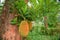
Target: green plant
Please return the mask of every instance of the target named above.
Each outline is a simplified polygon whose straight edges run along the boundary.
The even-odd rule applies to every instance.
[[[30,2],[32,6],[30,7],[29,8],[28,3],[26,4],[24,0],[18,0],[14,2],[13,3],[13,8],[12,6],[13,10],[15,7],[19,16],[17,16],[18,22],[17,24],[19,25],[21,21],[27,19],[25,20],[34,21],[38,21],[36,20],[42,21],[43,19],[43,23],[46,22],[45,20],[44,22],[44,17],[47,17],[46,21],[47,19],[47,23],[48,27],[46,30],[45,26],[41,28],[41,31],[39,27],[34,27],[33,30],[29,33],[29,37],[30,35],[32,39],[33,38],[32,40],[39,40],[39,38],[37,36],[37,39],[36,39],[31,36],[35,36],[33,35],[38,36],[40,37],[40,34],[44,35],[42,34],[47,35],[53,35],[54,34],[56,30],[55,29],[48,29],[49,27],[53,27],[54,28],[56,26],[57,20],[57,16],[59,7],[58,3],[54,0],[49,0],[51,1],[47,0],[38,0],[38,4],[36,1],[37,0],[29,0],[29,2]],[[13,0],[13,1],[14,1],[15,0]],[[11,2],[12,2],[12,1],[11,0]],[[43,24],[43,25],[44,25],[45,24]],[[41,34],[41,32],[42,32],[42,33]]]

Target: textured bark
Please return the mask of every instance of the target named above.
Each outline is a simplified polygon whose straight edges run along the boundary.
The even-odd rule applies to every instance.
[[[9,40],[20,40],[19,34],[17,30],[18,30],[16,25],[11,25],[10,22],[14,17],[15,15],[15,13],[11,13],[9,14],[8,23],[7,21],[8,25],[6,24],[7,25],[5,30],[6,30],[4,34],[3,35],[3,40],[6,40],[4,39]]]
[[[5,26],[7,15],[8,11],[8,7],[7,2],[9,1],[6,0],[6,1],[3,8],[2,15],[0,16],[1,26],[0,24],[1,30],[1,37],[2,35],[5,31],[5,27],[7,26]]]
[[[12,12],[14,13],[9,13],[9,3],[8,5],[9,0],[5,0],[5,2],[2,13],[1,18],[0,16],[1,20],[0,18],[1,23],[0,28],[1,26],[1,33],[0,37],[4,38],[1,40],[21,40],[21,38],[18,32],[17,25],[11,25],[10,22],[14,17],[15,19],[16,11]]]

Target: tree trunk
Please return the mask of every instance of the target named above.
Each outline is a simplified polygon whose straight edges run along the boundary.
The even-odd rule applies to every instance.
[[[14,17],[15,19],[16,12],[14,11],[13,13],[9,13],[9,3],[8,5],[9,0],[5,0],[5,2],[2,13],[1,18],[1,23],[0,28],[1,26],[1,32],[2,40],[21,40],[21,38],[18,32],[17,25],[11,25],[10,22]]]

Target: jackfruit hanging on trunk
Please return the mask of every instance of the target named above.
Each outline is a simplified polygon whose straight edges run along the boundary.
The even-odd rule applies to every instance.
[[[27,36],[29,32],[29,26],[28,21],[24,20],[22,21],[21,22],[19,27],[19,31],[22,37],[27,37]]]

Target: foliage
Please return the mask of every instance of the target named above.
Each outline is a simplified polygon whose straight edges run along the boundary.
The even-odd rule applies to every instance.
[[[17,16],[16,18],[12,19],[10,23],[13,25],[16,25],[17,23]]]
[[[3,4],[1,2],[0,4],[0,16],[2,12],[2,10]]]
[[[43,23],[44,23],[44,16],[47,16],[47,20],[49,27],[48,28],[46,31],[45,26],[39,27],[42,25],[33,27],[32,31],[30,32],[27,38],[30,38],[27,40],[31,39],[29,40],[40,40],[40,39],[42,36],[42,39],[41,40],[45,40],[45,39],[48,40],[49,40],[48,36],[49,38],[51,35],[51,39],[53,35],[54,36],[57,37],[55,36],[59,30],[58,28],[58,30],[56,29],[49,28],[50,27],[55,27],[57,22],[57,15],[59,10],[58,10],[60,6],[59,5],[56,1],[57,0],[49,0],[51,1],[47,0],[37,0],[39,1],[33,0],[29,0],[29,2],[31,5],[30,7],[27,2],[27,5],[24,0],[11,0],[13,1],[9,0],[10,2],[9,3],[10,7],[9,5],[10,9],[10,13],[11,12],[16,9],[18,14],[18,16],[11,21],[11,24],[15,24],[13,25],[17,24],[21,26],[20,24],[22,20],[34,21],[38,21],[38,22],[43,20]],[[18,19],[18,24],[17,22]],[[23,29],[25,26],[22,28]],[[46,37],[46,36],[47,34],[47,38]],[[45,38],[43,37],[45,36]],[[55,38],[54,40],[56,40]],[[37,22],[37,24],[38,24],[38,23]],[[25,30],[24,29],[24,31],[25,31]],[[43,25],[44,25],[44,24],[43,24]]]
[[[41,28],[41,26],[34,26],[34,28],[32,30],[29,34],[27,38],[27,40],[58,40],[58,33],[57,32],[53,34],[52,33],[56,30],[54,29],[50,29],[52,30],[48,29],[45,33],[40,32],[42,31]],[[45,28],[42,28],[44,30],[45,32]],[[43,27],[43,26],[42,25],[42,27]],[[54,30],[54,31],[53,32],[53,30]]]
[[[41,21],[45,19],[42,18],[45,16],[47,16],[48,20],[47,18],[49,27],[55,27],[57,22],[57,17],[56,17],[58,13],[59,5],[55,0],[49,0],[51,1],[45,0],[46,1],[42,0],[36,0],[38,1],[34,0],[29,0],[27,4],[26,4],[24,0],[18,0],[14,1],[15,0],[11,1],[12,5],[13,5],[12,9],[16,8],[17,12],[19,15],[18,17],[17,15],[18,22],[18,26],[19,24],[22,20],[26,19],[30,21],[37,21],[37,20]],[[29,2],[31,6],[28,5]],[[12,2],[13,2],[13,3],[12,4]],[[44,22],[45,21],[43,21],[43,22]]]
[[[30,21],[42,21],[43,20],[43,23],[44,23],[44,18],[42,17],[47,16],[47,22],[48,22],[48,25],[49,27],[55,27],[57,22],[57,15],[59,10],[58,9],[59,9],[59,4],[55,0],[51,0],[49,1],[49,0],[38,0],[38,3],[36,2],[36,0],[29,0],[29,3],[31,3],[31,6],[28,5],[28,3],[26,4],[24,0],[18,0],[18,1],[12,3],[14,4],[14,8],[16,8],[18,12],[17,13],[19,14],[19,16],[17,16],[17,19],[18,19],[18,24],[20,24],[22,20],[26,19]],[[41,38],[41,40],[45,40],[46,37],[46,40],[56,40],[57,37],[55,35],[57,34],[57,32],[56,29],[48,29],[47,30],[44,28],[44,26],[42,28],[40,26],[37,26],[37,27],[33,27],[32,31],[29,34],[27,38],[28,40],[30,39],[30,40],[40,40],[40,38]],[[55,36],[56,38],[53,39],[52,36],[54,37]],[[48,39],[47,36],[49,37]],[[43,25],[45,25],[43,24]],[[53,35],[51,36],[51,35]],[[44,36],[46,36],[44,37]],[[40,27],[40,28],[39,27]],[[56,32],[55,32],[56,31]],[[47,35],[47,36],[46,35]],[[42,38],[41,37],[42,37]],[[51,37],[51,38],[50,38]]]

